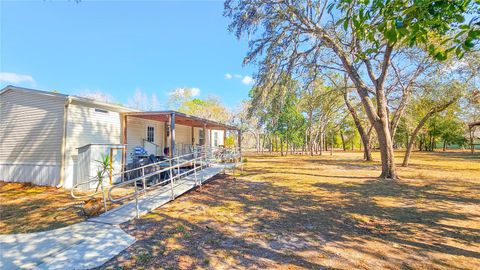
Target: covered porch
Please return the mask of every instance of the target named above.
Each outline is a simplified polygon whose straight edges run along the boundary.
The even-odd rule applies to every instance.
[[[240,148],[241,144],[241,132],[236,127],[174,111],[160,111],[156,112],[129,112],[121,114],[122,120],[122,143],[126,145],[125,158],[126,164],[132,163],[139,158],[145,158],[153,155],[157,158],[170,158],[191,153],[197,147],[212,148],[225,146],[228,137],[233,137],[235,146]]]

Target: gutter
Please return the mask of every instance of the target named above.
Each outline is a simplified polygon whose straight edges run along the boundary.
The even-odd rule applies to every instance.
[[[65,171],[66,155],[67,130],[68,118],[68,112],[69,106],[72,101],[71,97],[67,97],[64,107],[63,126],[63,132],[61,150],[61,164],[60,177],[60,181],[58,185],[55,187],[60,188],[64,186]]]

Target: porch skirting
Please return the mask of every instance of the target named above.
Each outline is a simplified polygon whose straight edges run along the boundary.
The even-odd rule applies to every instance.
[[[57,186],[60,182],[60,174],[61,168],[60,164],[56,165],[32,164],[0,164],[0,181],[11,182],[28,182],[32,183],[36,185]]]

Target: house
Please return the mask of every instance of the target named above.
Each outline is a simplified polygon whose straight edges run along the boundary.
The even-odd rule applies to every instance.
[[[81,97],[12,86],[8,86],[0,91],[0,180],[12,182],[30,182],[34,184],[72,188],[75,184],[85,180],[86,174],[79,169],[79,155],[93,147],[107,149],[111,156],[115,155],[121,157],[118,161],[122,168],[132,160],[136,148],[140,147],[150,154],[172,156],[187,153],[195,146],[223,146],[228,131],[237,131],[234,127],[173,111],[144,112],[118,105],[105,103]]]

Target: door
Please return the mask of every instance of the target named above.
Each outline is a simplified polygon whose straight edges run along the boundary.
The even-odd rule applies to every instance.
[[[148,125],[146,129],[146,138],[144,142],[144,149],[148,152],[149,156],[150,154],[157,155],[156,133],[156,127],[153,125]]]

